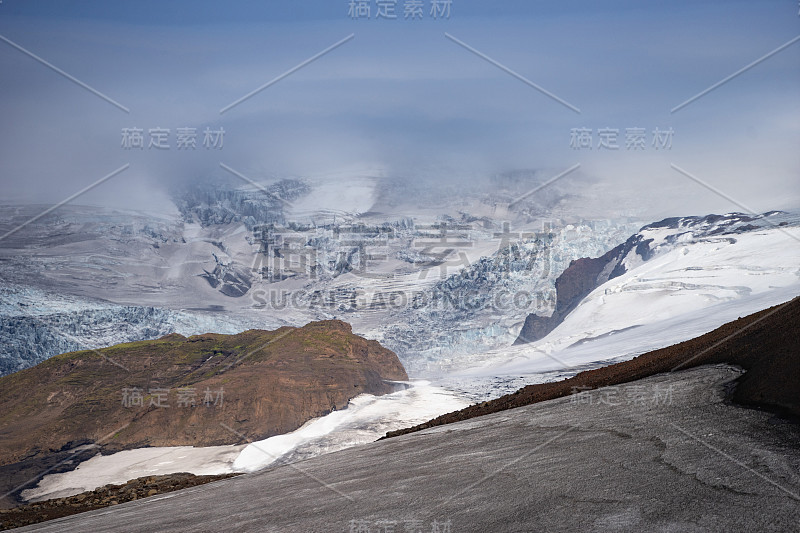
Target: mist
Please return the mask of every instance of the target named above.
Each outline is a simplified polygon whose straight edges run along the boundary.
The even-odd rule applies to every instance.
[[[305,7],[257,8],[255,13],[210,3],[191,7],[191,13],[144,3],[138,8],[47,2],[32,5],[10,1],[0,5],[0,34],[108,97],[99,97],[5,42],[0,42],[0,114],[0,179],[3,203],[57,203],[126,164],[125,170],[75,199],[74,203],[171,212],[169,194],[174,185],[209,179],[235,179],[220,163],[259,183],[289,177],[322,177],[353,173],[429,183],[435,180],[479,186],[495,174],[528,168],[552,175],[579,163],[581,170],[560,184],[579,193],[586,179],[603,185],[600,203],[611,205],[624,199],[641,198],[651,216],[789,208],[800,205],[799,171],[800,111],[800,44],[792,45],[675,112],[675,107],[798,35],[796,7],[787,2],[679,2],[661,6],[619,1],[600,9],[591,2],[511,2],[501,7],[455,0],[449,20],[404,20],[401,7],[398,20],[352,20],[346,2],[304,2]],[[237,100],[352,34],[349,40],[271,86],[230,108]],[[633,127],[646,131],[646,144],[639,150],[625,149],[625,131]],[[145,144],[141,149],[122,146],[124,128],[142,128]],[[169,129],[169,149],[148,147],[148,129]],[[177,129],[194,128],[198,134],[195,149],[176,148]],[[598,129],[618,130],[618,150],[598,148]],[[472,52],[457,40],[556,96],[552,98]],[[592,130],[592,148],[571,146],[572,131]],[[225,132],[222,146],[203,146],[205,128]],[[653,130],[672,130],[669,147],[654,147]],[[696,181],[675,170],[674,165],[697,177]],[[725,193],[718,195],[699,180]]]

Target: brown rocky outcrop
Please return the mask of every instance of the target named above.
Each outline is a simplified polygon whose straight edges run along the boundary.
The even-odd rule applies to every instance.
[[[153,341],[134,342],[102,349],[61,354],[23,371],[0,378],[0,469],[9,475],[8,464],[31,465],[54,453],[68,453],[77,446],[95,443],[103,453],[148,446],[206,446],[249,442],[292,431],[311,419],[345,407],[350,399],[362,393],[385,394],[397,389],[389,380],[407,380],[407,375],[396,355],[376,342],[354,335],[349,325],[338,320],[312,322],[301,328],[284,327],[274,331],[251,330],[235,335],[207,334],[186,338],[175,333]]]

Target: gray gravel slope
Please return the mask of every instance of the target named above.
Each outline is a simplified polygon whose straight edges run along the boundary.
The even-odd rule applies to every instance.
[[[520,408],[354,448],[253,474],[24,528],[17,531],[88,532],[224,531],[295,532],[357,532],[635,531],[800,531],[800,427],[765,413],[724,403],[724,386],[739,375],[739,370],[726,366],[707,366]]]

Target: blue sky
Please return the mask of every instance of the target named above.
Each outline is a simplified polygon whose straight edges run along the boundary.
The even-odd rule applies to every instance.
[[[738,209],[669,168],[674,163],[757,210],[800,205],[800,41],[676,112],[669,110],[800,34],[796,1],[723,2],[719,1],[514,1],[500,2],[453,0],[449,20],[433,20],[426,0],[423,21],[402,19],[404,0],[397,1],[398,20],[349,19],[348,0],[265,2],[123,2],[4,0],[0,7],[0,34],[130,109],[127,114],[4,42],[0,44],[0,175],[5,201],[58,201],[128,162],[130,168],[81,200],[125,207],[156,208],[167,183],[221,175],[220,161],[256,179],[379,169],[398,179],[479,180],[492,173],[524,168],[558,171],[580,162],[583,175],[606,182],[614,189],[665,195],[664,209],[676,213]],[[177,151],[173,145],[176,128],[225,128],[223,150]],[[170,150],[125,150],[120,147],[121,129],[170,128],[173,138]],[[598,150],[597,129],[618,129],[622,145],[627,127],[647,130],[647,150]],[[223,107],[351,34],[353,39],[225,113]],[[446,32],[581,110],[578,114],[447,39]],[[671,150],[655,150],[649,140],[655,128],[674,130]],[[592,129],[593,150],[570,147],[573,128]]]

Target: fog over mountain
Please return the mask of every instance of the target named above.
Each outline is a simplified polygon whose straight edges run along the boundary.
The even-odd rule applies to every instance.
[[[379,173],[387,179],[479,183],[494,175],[517,169],[546,169],[550,177],[579,163],[579,171],[563,179],[571,188],[581,190],[580,174],[607,185],[598,201],[609,205],[625,197],[659,197],[658,205],[646,206],[651,218],[725,211],[735,206],[670,167],[671,162],[758,212],[798,204],[797,112],[798,46],[790,46],[674,113],[670,110],[795,37],[798,17],[782,2],[678,2],[644,8],[637,3],[621,0],[600,6],[584,2],[502,2],[502,6],[466,0],[454,2],[448,20],[375,20],[348,18],[347,2],[304,2],[304,10],[290,4],[253,7],[208,4],[200,11],[191,3],[137,3],[137,9],[95,2],[64,8],[57,2],[5,2],[0,13],[0,35],[113,100],[127,112],[69,80],[4,41],[0,50],[0,69],[8,73],[1,84],[0,174],[4,202],[58,202],[127,163],[131,167],[81,197],[81,203],[170,211],[165,185],[230,175],[220,162],[256,181],[340,173]],[[148,129],[170,129],[169,149],[123,149],[123,128]],[[335,49],[234,107],[230,104],[351,35]],[[200,133],[195,151],[176,148],[177,128],[195,128]],[[645,149],[626,150],[625,131],[643,127],[647,136]],[[571,147],[572,129],[592,129],[594,149]],[[563,103],[547,96],[465,48],[460,42],[549,92]],[[618,129],[618,150],[598,148],[600,128]],[[225,129],[222,149],[202,147],[202,131]],[[654,130],[674,130],[670,149],[656,149],[651,143]]]

